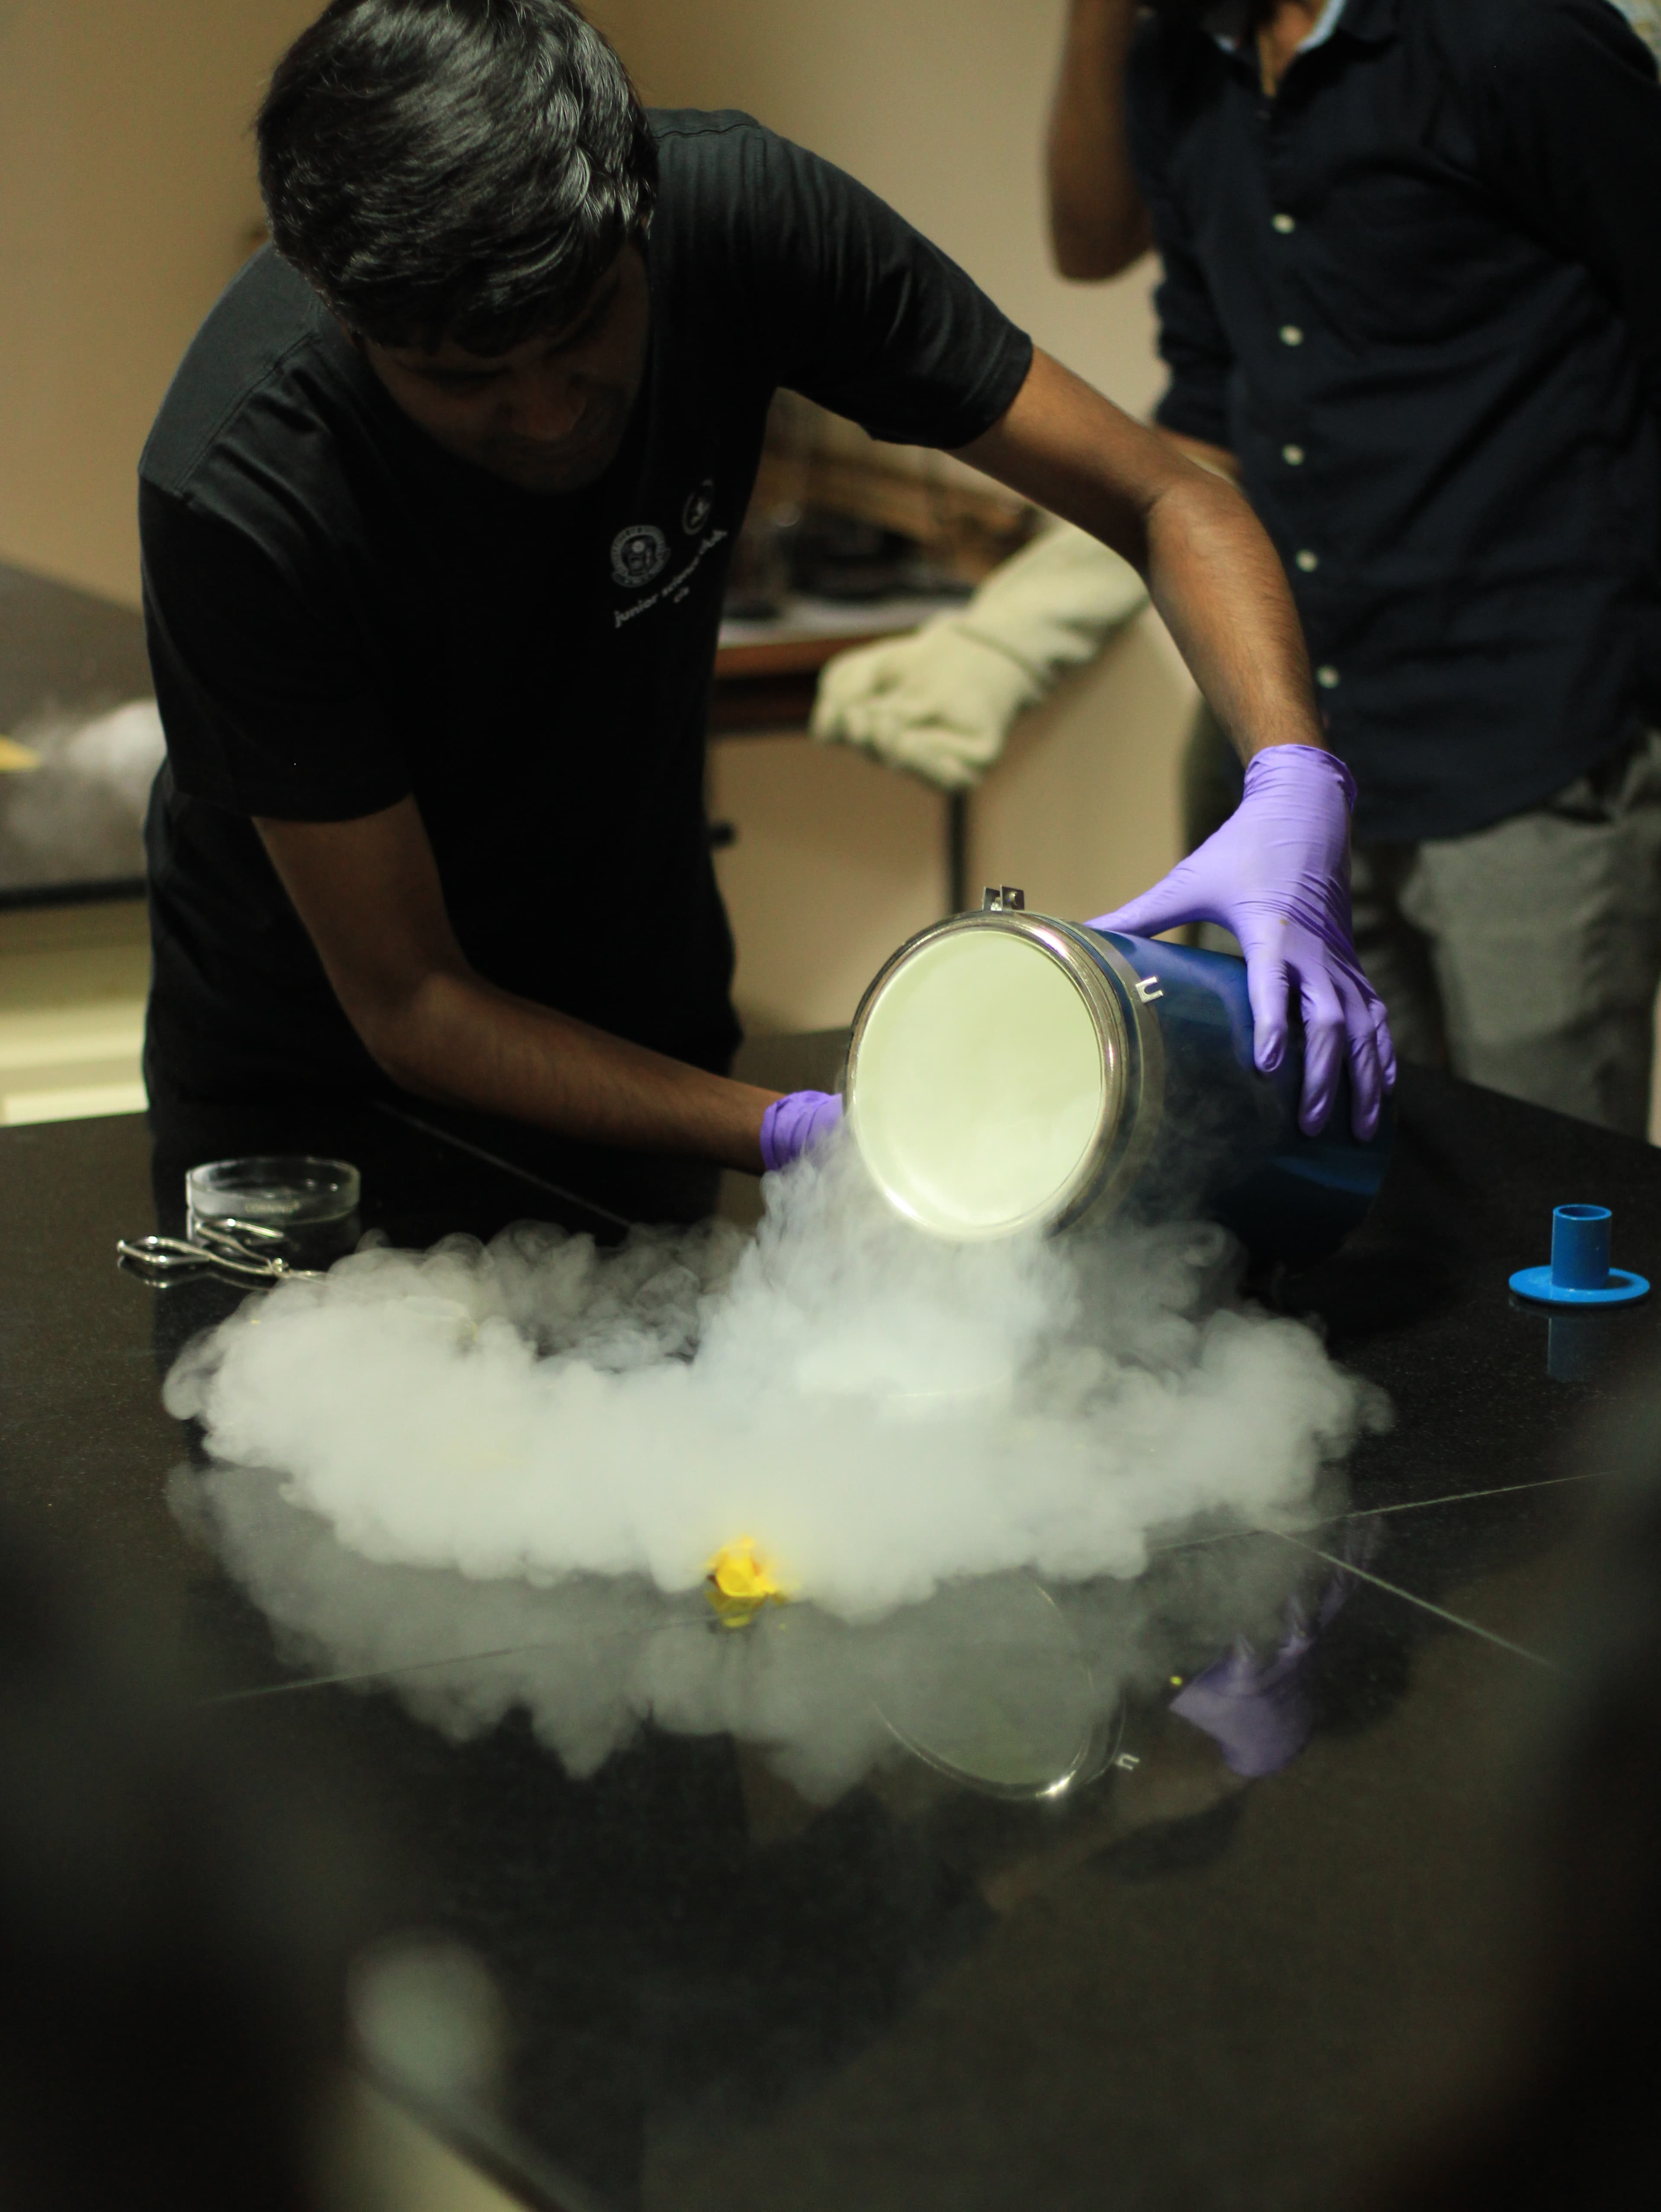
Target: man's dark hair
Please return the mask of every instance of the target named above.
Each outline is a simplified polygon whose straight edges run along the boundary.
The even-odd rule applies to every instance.
[[[644,238],[656,193],[656,148],[636,91],[612,47],[566,0],[334,0],[279,62],[257,122],[261,187],[275,244],[352,331],[386,343],[434,346],[447,338],[488,356],[572,319],[625,244]]]

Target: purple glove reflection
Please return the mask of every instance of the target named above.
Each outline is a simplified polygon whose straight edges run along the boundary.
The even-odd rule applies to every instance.
[[[1183,1686],[1169,1708],[1214,1738],[1231,1771],[1244,1778],[1258,1778],[1281,1771],[1300,1753],[1312,1732],[1315,1715],[1304,1668],[1321,1634],[1329,1626],[1355,1584],[1354,1569],[1365,1572],[1380,1541],[1378,1517],[1363,1516],[1347,1522],[1341,1541],[1341,1567],[1324,1585],[1312,1620],[1296,1595],[1287,1605],[1282,1638],[1273,1657],[1263,1662],[1244,1638]]]
[[[1158,884],[1091,927],[1149,937],[1186,922],[1211,921],[1232,930],[1245,957],[1258,1070],[1269,1073],[1280,1066],[1287,1043],[1287,995],[1295,988],[1303,1015],[1305,1044],[1299,1126],[1312,1135],[1328,1121],[1346,1054],[1352,1078],[1354,1133],[1364,1140],[1376,1132],[1384,1092],[1396,1083],[1396,1063],[1384,1006],[1358,965],[1353,940],[1348,886],[1348,815],[1355,788],[1346,766],[1332,754],[1309,745],[1280,744],[1258,752],[1246,767],[1243,800],[1229,821]]]
[[[763,1120],[760,1141],[764,1169],[771,1172],[788,1165],[837,1127],[843,1115],[841,1096],[805,1090],[782,1097],[767,1109]]]
[[[1171,1702],[1171,1709],[1214,1740],[1230,1771],[1247,1779],[1261,1778],[1282,1770],[1302,1752],[1313,1729],[1313,1711],[1300,1670],[1315,1638],[1295,1618],[1277,1654],[1265,1666],[1247,1643],[1240,1642],[1186,1685]]]

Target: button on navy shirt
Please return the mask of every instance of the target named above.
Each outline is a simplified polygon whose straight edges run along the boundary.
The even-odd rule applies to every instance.
[[[1133,151],[1165,267],[1158,307],[1171,382],[1157,415],[1167,428],[1233,451],[1245,489],[1282,555],[1305,625],[1332,743],[1357,775],[1357,836],[1372,842],[1463,834],[1538,803],[1661,720],[1661,87],[1650,54],[1609,0],[1345,0],[1267,97],[1251,39],[1231,40],[1227,12],[1163,11],[1141,25],[1129,84]]]

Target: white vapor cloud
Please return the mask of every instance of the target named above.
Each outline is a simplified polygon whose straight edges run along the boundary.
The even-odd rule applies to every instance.
[[[350,1552],[387,1566],[447,1571],[509,1590],[608,1579],[651,1601],[695,1600],[716,1550],[745,1537],[818,1617],[870,1623],[966,1578],[1029,1571],[1056,1584],[1139,1575],[1154,1540],[1186,1528],[1275,1527],[1305,1510],[1321,1475],[1378,1414],[1376,1396],[1330,1361],[1313,1332],[1229,1296],[1229,1249],[1221,1232],[1195,1224],[1080,1239],[955,1248],[919,1237],[885,1209],[844,1139],[769,1184],[767,1215],[753,1243],[717,1224],[690,1233],[640,1232],[616,1253],[548,1228],[521,1226],[485,1247],[452,1238],[424,1255],[369,1249],[339,1264],[322,1284],[280,1285],[186,1350],[165,1385],[169,1409],[199,1420],[214,1460],[277,1473],[285,1501],[319,1517]]]

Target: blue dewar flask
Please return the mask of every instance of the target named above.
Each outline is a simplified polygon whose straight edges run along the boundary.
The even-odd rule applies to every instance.
[[[1390,1155],[1390,1108],[1370,1142],[1354,1138],[1347,1073],[1324,1130],[1309,1138],[1297,1126],[1302,1062],[1295,1031],[1281,1068],[1269,1077],[1257,1073],[1244,962],[1026,912],[1019,892],[989,892],[986,909],[934,926],[904,945],[873,979],[855,1017],[845,1077],[849,1123],[868,1169],[891,1203],[930,1234],[963,1242],[1110,1220],[1214,1218],[1235,1232],[1258,1261],[1305,1264],[1332,1252],[1361,1220],[1378,1190]]]

